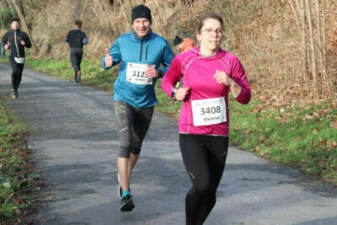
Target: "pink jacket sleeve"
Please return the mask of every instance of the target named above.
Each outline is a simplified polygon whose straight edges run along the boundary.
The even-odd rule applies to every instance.
[[[171,94],[176,84],[180,79],[182,75],[181,70],[181,64],[179,59],[176,55],[172,61],[169,67],[162,80],[161,85],[162,88],[165,93],[170,97],[171,97]]]
[[[235,57],[233,61],[232,62],[232,79],[241,87],[241,91],[239,95],[236,99],[239,102],[243,104],[248,104],[250,100],[251,96],[251,91],[250,86],[246,77],[244,69],[241,63],[238,58]]]

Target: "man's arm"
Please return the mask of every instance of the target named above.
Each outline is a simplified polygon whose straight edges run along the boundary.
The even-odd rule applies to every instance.
[[[25,45],[24,46],[28,48],[31,48],[32,45],[30,39],[26,33],[24,33],[24,37]]]
[[[171,63],[171,62],[174,57],[174,55],[170,47],[170,46],[166,40],[166,45],[164,51],[162,62],[162,65],[163,63],[164,67],[158,68],[160,77],[163,77]]]
[[[83,32],[83,45],[84,45],[88,44],[88,40],[87,36],[85,32]]]
[[[5,46],[7,44],[8,40],[8,32],[6,33],[5,34],[2,39],[2,45]]]
[[[102,66],[104,70],[108,70],[109,69],[113,66],[119,63],[121,59],[121,54],[119,46],[119,39],[117,39],[112,45],[109,50],[109,54],[104,55],[101,61],[102,62]],[[106,66],[105,63],[105,58],[107,55],[111,56],[113,60],[112,65],[111,67]]]
[[[68,32],[68,33],[64,40],[66,41],[64,42],[69,42],[70,38],[70,32]]]

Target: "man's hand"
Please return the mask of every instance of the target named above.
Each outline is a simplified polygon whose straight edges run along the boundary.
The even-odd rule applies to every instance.
[[[23,40],[21,40],[20,43],[22,46],[25,46],[25,41]]]
[[[112,67],[113,61],[113,59],[107,47],[105,50],[105,52],[106,54],[104,62],[105,66],[110,67]]]
[[[146,73],[144,73],[147,78],[154,78],[159,76],[159,71],[155,69],[155,67],[150,65],[146,65],[148,66],[148,69],[144,72]]]
[[[7,50],[11,47],[10,46],[8,43],[4,45],[4,49]]]

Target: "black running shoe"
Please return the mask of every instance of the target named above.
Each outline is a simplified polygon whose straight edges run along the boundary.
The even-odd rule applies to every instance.
[[[80,83],[81,81],[81,71],[77,71],[76,74],[75,81],[76,83]]]
[[[122,199],[122,195],[123,191],[121,186],[119,174],[117,174],[118,182],[118,191],[117,192],[119,199]],[[131,194],[131,190],[129,186],[128,190]],[[132,195],[131,196],[132,198]]]
[[[122,197],[123,191],[121,186],[119,185],[118,189],[118,193],[117,193],[119,198],[122,199]],[[131,194],[131,190],[129,186],[128,190]],[[132,195],[131,196],[132,198]]]
[[[119,200],[120,199],[122,199],[122,191],[123,193],[122,188],[119,184],[118,193]]]
[[[132,197],[129,193],[128,195],[124,196],[124,198],[122,198],[121,202],[120,211],[124,212],[131,211],[132,211],[135,206],[133,200],[132,201]]]

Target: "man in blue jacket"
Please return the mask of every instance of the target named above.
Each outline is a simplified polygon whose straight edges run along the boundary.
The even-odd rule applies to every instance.
[[[142,143],[145,136],[150,125],[154,108],[157,103],[154,87],[158,78],[164,75],[174,56],[168,42],[162,37],[157,34],[152,32],[151,27],[152,18],[150,9],[143,5],[139,5],[132,9],[132,23],[133,31],[120,36],[111,46],[110,50],[106,49],[106,54],[102,59],[102,68],[108,69],[120,63],[118,76],[114,84],[114,104],[115,118],[118,125],[120,138],[120,150],[117,162],[119,183],[120,185],[118,192],[121,199],[120,211],[131,211],[134,207],[134,205],[130,191],[130,182],[132,171],[139,157]],[[165,67],[160,67],[161,63]]]

